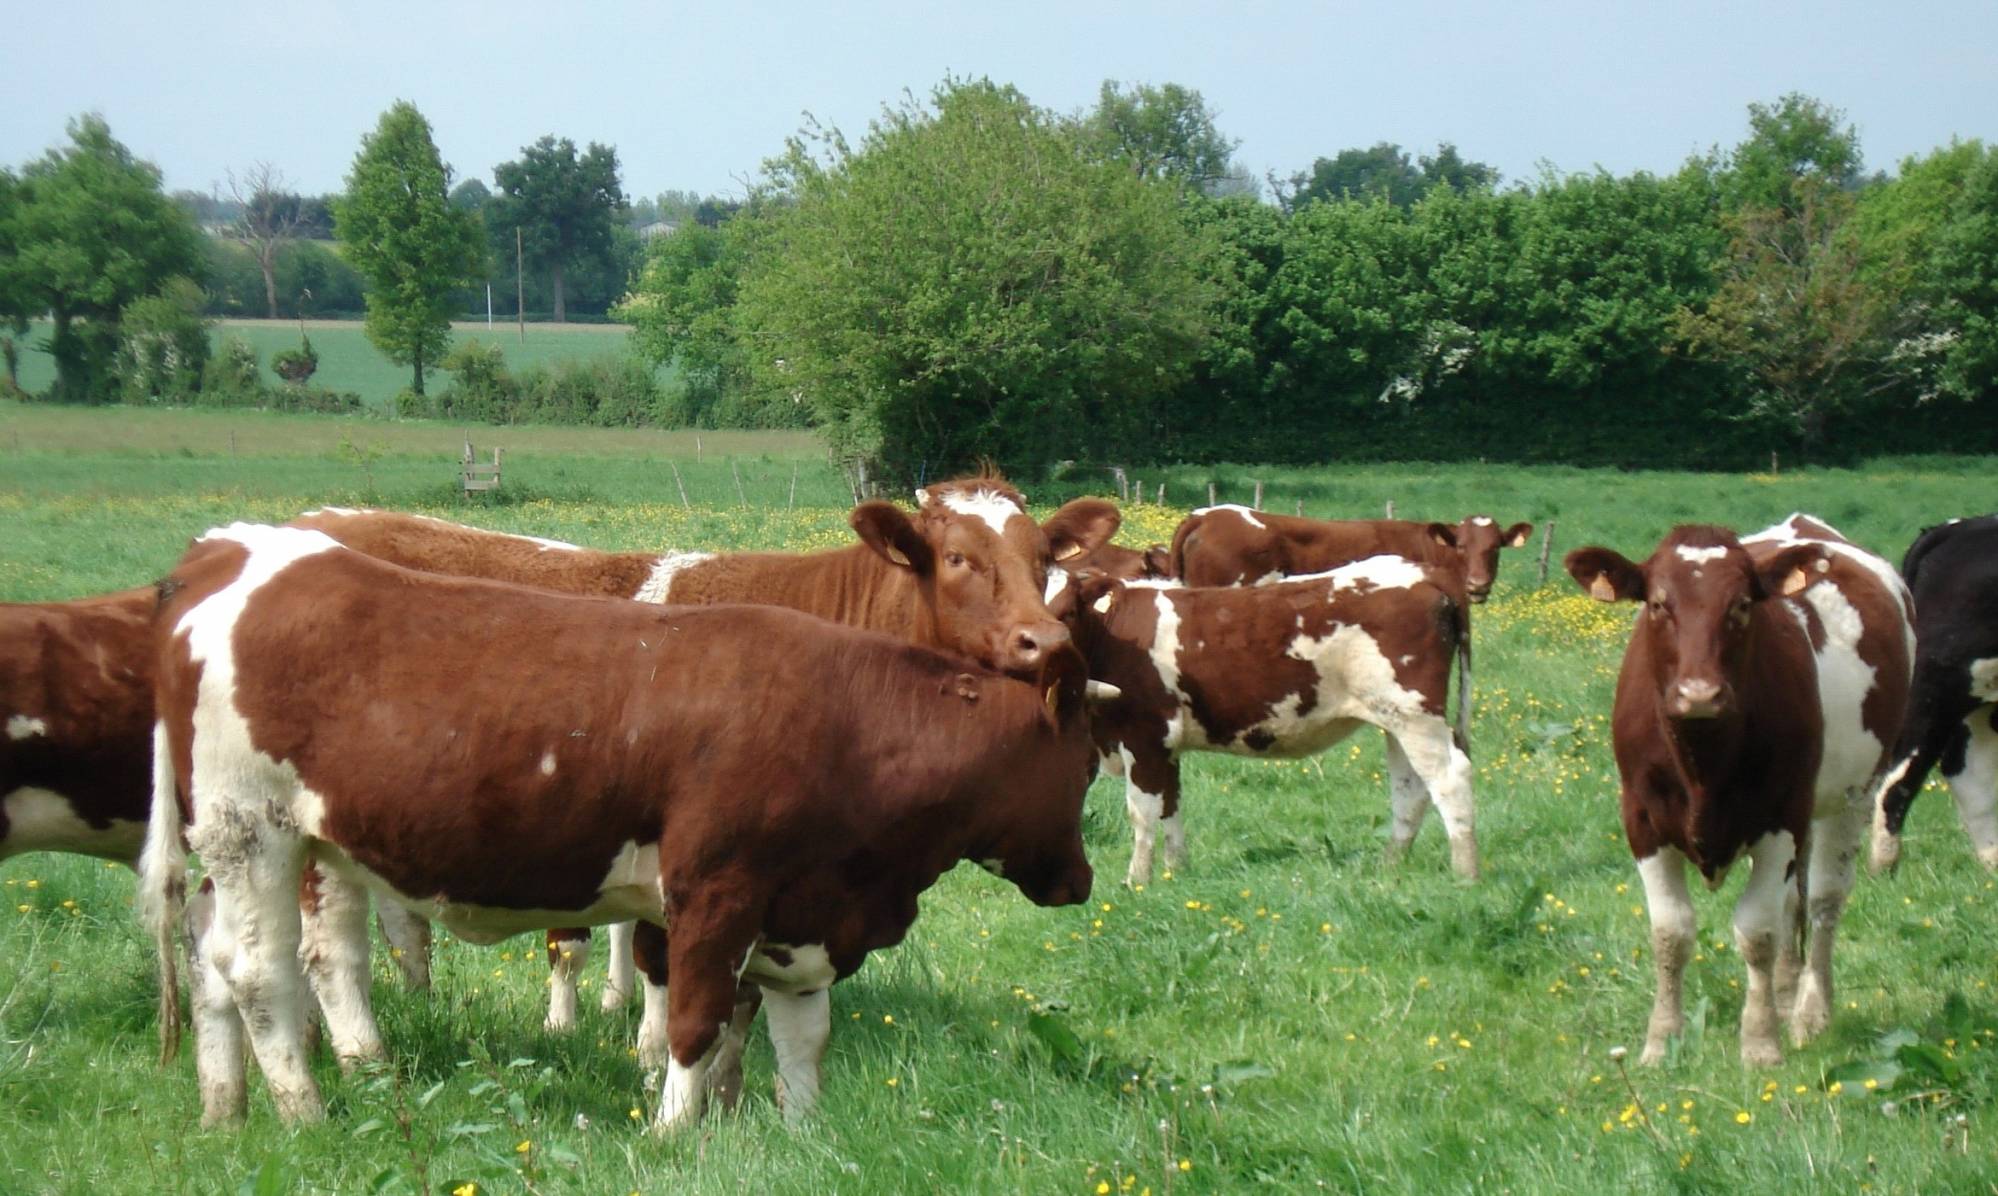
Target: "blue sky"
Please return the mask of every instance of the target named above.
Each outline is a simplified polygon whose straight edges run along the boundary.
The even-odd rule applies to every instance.
[[[16,166],[61,141],[68,116],[97,109],[133,150],[163,168],[169,188],[207,189],[229,169],[268,159],[304,191],[338,190],[362,135],[394,98],[410,98],[427,114],[457,175],[483,177],[543,132],[616,144],[632,194],[673,188],[733,194],[809,112],[854,134],[906,88],[923,95],[948,72],[1012,82],[1041,105],[1070,112],[1088,107],[1103,79],[1180,83],[1201,90],[1250,169],[1288,174],[1342,148],[1388,140],[1422,151],[1445,139],[1517,180],[1547,161],[1559,170],[1670,171],[1689,154],[1743,137],[1746,105],[1798,89],[1841,107],[1858,126],[1869,167],[1887,167],[1959,136],[1998,140],[1998,3],[1549,3],[1467,4],[901,3],[707,5],[406,0],[402,3],[78,3],[39,9],[43,25],[13,20],[0,59],[0,163]]]

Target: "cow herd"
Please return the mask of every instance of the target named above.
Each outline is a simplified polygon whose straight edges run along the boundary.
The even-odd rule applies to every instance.
[[[0,605],[0,853],[74,851],[132,865],[160,961],[160,1029],[167,1058],[177,1050],[185,977],[205,1123],[242,1117],[251,1055],[286,1120],[323,1116],[307,1045],[321,1023],[343,1068],[387,1054],[371,1008],[368,913],[377,912],[408,984],[426,987],[432,922],[475,944],[543,930],[550,950],[550,1029],[572,1028],[591,926],[611,926],[606,1009],[642,994],[639,1057],[663,1073],[655,1124],[679,1127],[741,1093],[744,1036],[765,1010],[785,1118],[800,1119],[817,1100],[832,984],[907,934],[923,891],[962,860],[977,863],[1043,906],[1086,900],[1094,879],[1081,837],[1083,797],[1098,766],[1123,777],[1133,836],[1127,884],[1187,860],[1179,758],[1190,751],[1302,757],[1370,725],[1383,731],[1393,856],[1405,852],[1434,804],[1459,876],[1478,876],[1469,733],[1472,608],[1490,595],[1500,549],[1525,545],[1531,524],[1312,521],[1228,506],[1194,511],[1165,548],[1122,549],[1114,504],[1079,498],[1036,525],[1017,489],[991,476],[918,490],[915,511],[874,500],[849,516],[860,543],[825,553],[612,553],[388,512],[323,509],[280,527],[240,524],[207,532],[156,585],[78,602]],[[1612,723],[1625,829],[1649,902],[1658,985],[1644,1055],[1655,1061],[1682,1027],[1681,977],[1696,938],[1685,868],[1717,887],[1733,863],[1750,861],[1733,928],[1749,975],[1740,1032],[1745,1063],[1777,1062],[1781,1022],[1803,1043],[1830,1019],[1832,944],[1870,818],[1874,867],[1892,866],[1909,802],[1939,763],[1982,862],[1998,864],[1998,517],[1956,521],[1925,531],[1897,572],[1823,523],[1801,514],[1753,536],[1701,525],[1676,528],[1641,562],[1597,546],[1569,553],[1566,569],[1597,600],[1641,603],[1617,685]],[[190,851],[206,875],[188,888]]]

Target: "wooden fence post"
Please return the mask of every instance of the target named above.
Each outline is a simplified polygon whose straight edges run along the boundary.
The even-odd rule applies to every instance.
[[[1120,501],[1129,502],[1129,482],[1124,469],[1120,466],[1112,466],[1112,472],[1120,494]]]
[[[1298,517],[1302,517],[1302,504],[1301,499],[1297,499],[1295,505],[1295,513]]]
[[[789,495],[787,502],[787,511],[794,509],[795,505],[795,495],[798,472],[798,466],[795,461],[790,484]]]
[[[676,482],[684,507],[690,509],[691,505],[683,481],[675,463],[669,459],[668,463]]]
[[[1217,500],[1217,484],[1211,481],[1208,484],[1208,506],[1213,506],[1218,505]]]
[[[729,460],[733,479],[738,492],[739,504],[746,509],[748,505],[735,459],[731,456]]]
[[[1264,484],[1262,480],[1255,480],[1254,485],[1254,491],[1251,509],[1259,511],[1263,509],[1263,498]]]
[[[1549,519],[1544,527],[1543,546],[1539,559],[1539,584],[1544,587],[1547,581],[1549,570],[1549,565],[1555,533],[1555,520]]]
[[[1159,484],[1157,492],[1157,505],[1164,506],[1166,495],[1166,483],[1162,480]],[[18,431],[17,433],[17,452],[18,450]]]
[[[1391,499],[1386,501],[1385,508],[1385,517],[1389,520],[1395,519],[1395,508],[1394,501]]]

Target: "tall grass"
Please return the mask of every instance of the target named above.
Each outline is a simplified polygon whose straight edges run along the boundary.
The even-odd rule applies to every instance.
[[[1699,898],[1701,941],[1686,986],[1695,1026],[1666,1067],[1625,1073],[1609,1049],[1640,1041],[1651,994],[1648,924],[1619,827],[1606,715],[1629,613],[1592,603],[1560,575],[1536,587],[1531,552],[1507,553],[1494,601],[1478,611],[1478,820],[1489,874],[1475,887],[1453,881],[1435,826],[1400,869],[1380,862],[1388,813],[1378,737],[1367,733],[1303,763],[1193,757],[1186,768],[1190,866],[1136,893],[1114,885],[1130,849],[1118,782],[1098,781],[1085,820],[1099,887],[1087,907],[1041,911],[978,870],[958,869],[930,894],[910,939],[835,989],[824,1104],[810,1126],[788,1133],[769,1098],[772,1058],[758,1037],[743,1110],[666,1141],[644,1133],[645,1081],[629,1051],[635,1016],[587,1013],[571,1039],[542,1033],[544,954],[530,935],[490,949],[444,942],[433,995],[404,995],[379,964],[376,996],[395,1067],[350,1079],[320,1061],[333,1118],[297,1132],[276,1125],[259,1090],[242,1132],[201,1133],[191,1066],[155,1066],[150,968],[123,871],[74,857],[22,857],[0,867],[0,1191],[452,1191],[882,1192],[1593,1191],[1991,1191],[1998,1077],[1998,890],[1974,862],[1945,799],[1916,803],[1902,872],[1861,882],[1842,932],[1833,1029],[1770,1073],[1742,1071],[1734,1044],[1743,980],[1726,919],[1741,879]],[[1906,462],[1864,471],[1775,478],[1502,469],[1300,471],[1290,475],[1311,513],[1357,513],[1389,498],[1416,517],[1559,518],[1559,548],[1597,540],[1640,554],[1680,518],[1758,526],[1799,506],[1817,511],[1892,558],[1925,522],[1993,506],[1991,463]],[[122,457],[116,481],[46,456],[8,457],[0,424],[0,596],[20,599],[109,589],[158,575],[194,530],[233,518],[276,519],[353,491],[306,456],[236,463],[262,471],[254,489],[231,482],[226,456]],[[379,482],[382,500],[498,527],[613,547],[806,548],[848,542],[843,499],[822,493],[788,515],[767,488],[739,510],[726,470],[689,512],[667,479],[611,485],[609,448],[588,459],[549,456],[576,493],[467,511],[411,474]],[[1875,1055],[1880,1036],[1904,1027],[1965,1069],[1932,1099],[1886,1101],[1858,1080],[1831,1093],[1827,1070]],[[1134,507],[1124,541],[1162,539],[1182,510]],[[1205,502],[1204,479],[1175,473],[1167,497]],[[1273,481],[1267,504],[1292,509]]]

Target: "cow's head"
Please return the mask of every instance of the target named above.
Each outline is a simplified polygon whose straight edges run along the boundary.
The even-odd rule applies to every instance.
[[[1125,581],[1157,579],[1170,579],[1170,554],[1166,546],[1155,544],[1141,550],[1105,543],[1090,552],[1074,555],[1060,562],[1072,575],[1099,574]]]
[[[1009,753],[986,780],[991,789],[975,815],[982,824],[970,854],[982,867],[1014,884],[1030,900],[1043,907],[1075,904],[1088,899],[1094,876],[1083,844],[1081,822],[1085,796],[1094,772],[1095,755],[1089,732],[1088,683],[1080,657],[1071,650],[1054,655],[1031,691],[1035,709],[1025,716],[1036,725],[1029,734],[1008,737]],[[966,674],[958,682],[978,689],[977,680]]]
[[[1729,529],[1690,524],[1673,529],[1641,566],[1606,548],[1588,547],[1569,552],[1564,565],[1577,582],[1600,602],[1633,601],[1645,603],[1629,651],[1647,653],[1649,673],[1659,683],[1658,703],[1666,716],[1680,720],[1717,718],[1735,712],[1734,678],[1739,677],[1759,605],[1771,597],[1798,594],[1829,565],[1821,545],[1805,544],[1785,549],[1757,566]]]
[[[1472,603],[1482,603],[1488,598],[1496,577],[1499,553],[1502,548],[1519,548],[1526,545],[1534,529],[1531,523],[1521,522],[1502,529],[1490,516],[1475,515],[1465,518],[1454,530],[1456,546],[1463,559],[1466,575],[1467,594]]]
[[[856,507],[849,520],[861,539],[891,564],[910,571],[919,582],[929,643],[1020,678],[1037,678],[1052,655],[1068,645],[1068,630],[1048,609],[1051,564],[1058,549],[1025,512],[1024,498],[1009,484],[999,478],[979,477],[940,483],[918,492],[919,508],[913,517],[888,502],[872,501]],[[1097,499],[1069,503],[1049,521],[1059,531],[1059,551],[1090,552],[1117,529],[1116,508]]]

